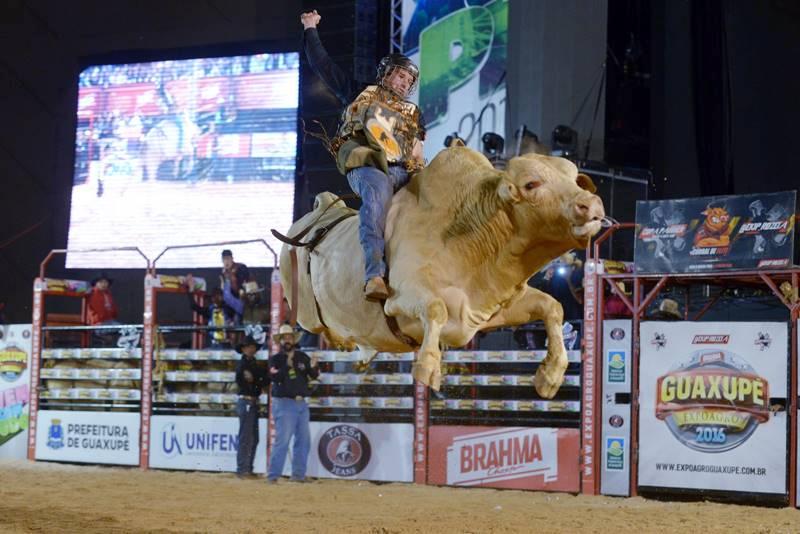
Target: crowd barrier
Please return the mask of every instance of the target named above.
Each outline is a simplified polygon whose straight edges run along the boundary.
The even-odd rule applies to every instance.
[[[556,399],[538,399],[530,382],[545,354],[543,350],[447,350],[442,357],[446,372],[441,393],[414,383],[410,373],[413,354],[379,354],[365,373],[356,353],[316,350],[323,373],[309,401],[312,415],[309,476],[464,486],[534,489],[626,496],[672,490],[762,495],[797,502],[797,350],[798,304],[782,296],[776,286],[787,280],[797,291],[799,270],[715,273],[713,283],[767,286],[786,305],[791,321],[779,323],[662,322],[645,320],[644,311],[669,284],[709,282],[703,275],[663,276],[610,271],[611,262],[598,257],[599,246],[610,233],[626,226],[616,225],[587,252],[582,350],[570,350],[566,379]],[[203,347],[207,327],[198,321],[191,328],[192,349],[168,347],[163,340],[182,331],[180,326],[158,324],[157,295],[162,292],[185,292],[185,279],[157,274],[149,262],[143,278],[145,310],[142,324],[127,325],[130,335],[141,334],[141,348],[43,347],[43,334],[71,328],[45,325],[44,300],[54,295],[81,297],[86,292],[86,282],[46,279],[43,269],[34,284],[29,453],[30,459],[140,466],[144,468],[233,471],[238,423],[232,410],[236,394],[230,388],[235,351]],[[264,396],[256,472],[264,472],[274,430],[269,423],[269,397]],[[264,331],[274,333],[286,316],[277,268],[271,274],[271,322]],[[631,319],[608,319],[603,315],[605,288],[622,299],[631,312]],[[616,287],[617,280],[632,284],[630,297]],[[269,350],[261,350],[257,358],[267,359]],[[699,319],[708,308],[686,319]],[[720,402],[732,408],[720,413]]]

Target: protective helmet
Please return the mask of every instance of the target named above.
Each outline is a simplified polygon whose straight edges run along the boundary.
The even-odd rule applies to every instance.
[[[380,61],[377,68],[377,83],[382,85],[383,80],[396,68],[401,68],[406,70],[413,76],[414,80],[409,90],[409,95],[413,92],[417,84],[419,77],[419,68],[405,55],[396,53],[392,53],[383,57]]]

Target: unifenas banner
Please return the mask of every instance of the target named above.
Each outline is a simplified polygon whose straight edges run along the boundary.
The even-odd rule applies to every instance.
[[[503,137],[505,126],[506,86],[505,81],[508,34],[508,0],[473,0],[469,2],[445,0],[403,0],[402,5],[402,51],[420,67],[420,85],[416,98],[428,128],[424,155],[430,160],[440,151],[447,136],[455,132],[471,147],[480,151],[482,146],[481,137],[485,132],[495,132]]]
[[[777,269],[790,267],[793,258],[796,191],[764,194],[712,197],[636,202],[635,270],[640,273],[681,273],[752,269]]]
[[[734,323],[644,322],[641,325],[639,483],[643,486],[754,492],[783,494],[786,490],[786,455],[787,411],[774,409],[785,402],[787,393],[788,329],[786,323]]]
[[[520,427],[486,427],[452,426],[432,426],[430,432],[429,483],[459,486],[480,486],[500,488],[547,490],[554,491],[578,491],[579,485],[578,457],[580,437],[577,429],[532,428]]]

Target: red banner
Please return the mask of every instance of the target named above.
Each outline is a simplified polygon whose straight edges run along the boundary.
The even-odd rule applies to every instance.
[[[478,486],[500,488],[575,492],[579,491],[579,448],[580,438],[578,429],[510,427],[432,426],[429,433],[429,483],[459,486]]]
[[[179,109],[190,109],[198,112],[213,111],[219,109],[229,98],[231,79],[227,77],[213,77],[209,78],[183,79],[172,81],[166,84],[166,89]]]
[[[218,148],[218,156],[222,157],[239,158],[245,158],[250,157],[251,134],[225,134],[219,136],[217,144]]]
[[[297,107],[298,99],[298,72],[294,70],[284,70],[257,74],[243,75],[237,79],[236,92],[236,108],[241,109],[261,109],[292,108]]]
[[[159,98],[154,84],[142,83],[116,86],[107,90],[108,100],[106,111],[112,112],[118,112],[120,115],[128,117],[135,114],[144,115],[154,115],[162,113],[165,111],[159,103]]]

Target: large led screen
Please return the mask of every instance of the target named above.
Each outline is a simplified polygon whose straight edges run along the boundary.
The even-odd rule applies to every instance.
[[[279,245],[268,231],[273,227],[284,233],[292,222],[296,164],[299,55],[295,52],[92,66],[80,73],[74,175],[68,243],[70,251],[115,247],[138,247],[151,260],[169,246],[264,238],[277,253]],[[235,260],[254,266],[272,266],[272,257],[262,244],[221,247],[187,248],[167,252],[158,263],[159,267],[190,268],[219,266],[221,248],[233,248]],[[141,257],[132,253],[72,252],[67,255],[67,268],[119,268],[143,266]]]

